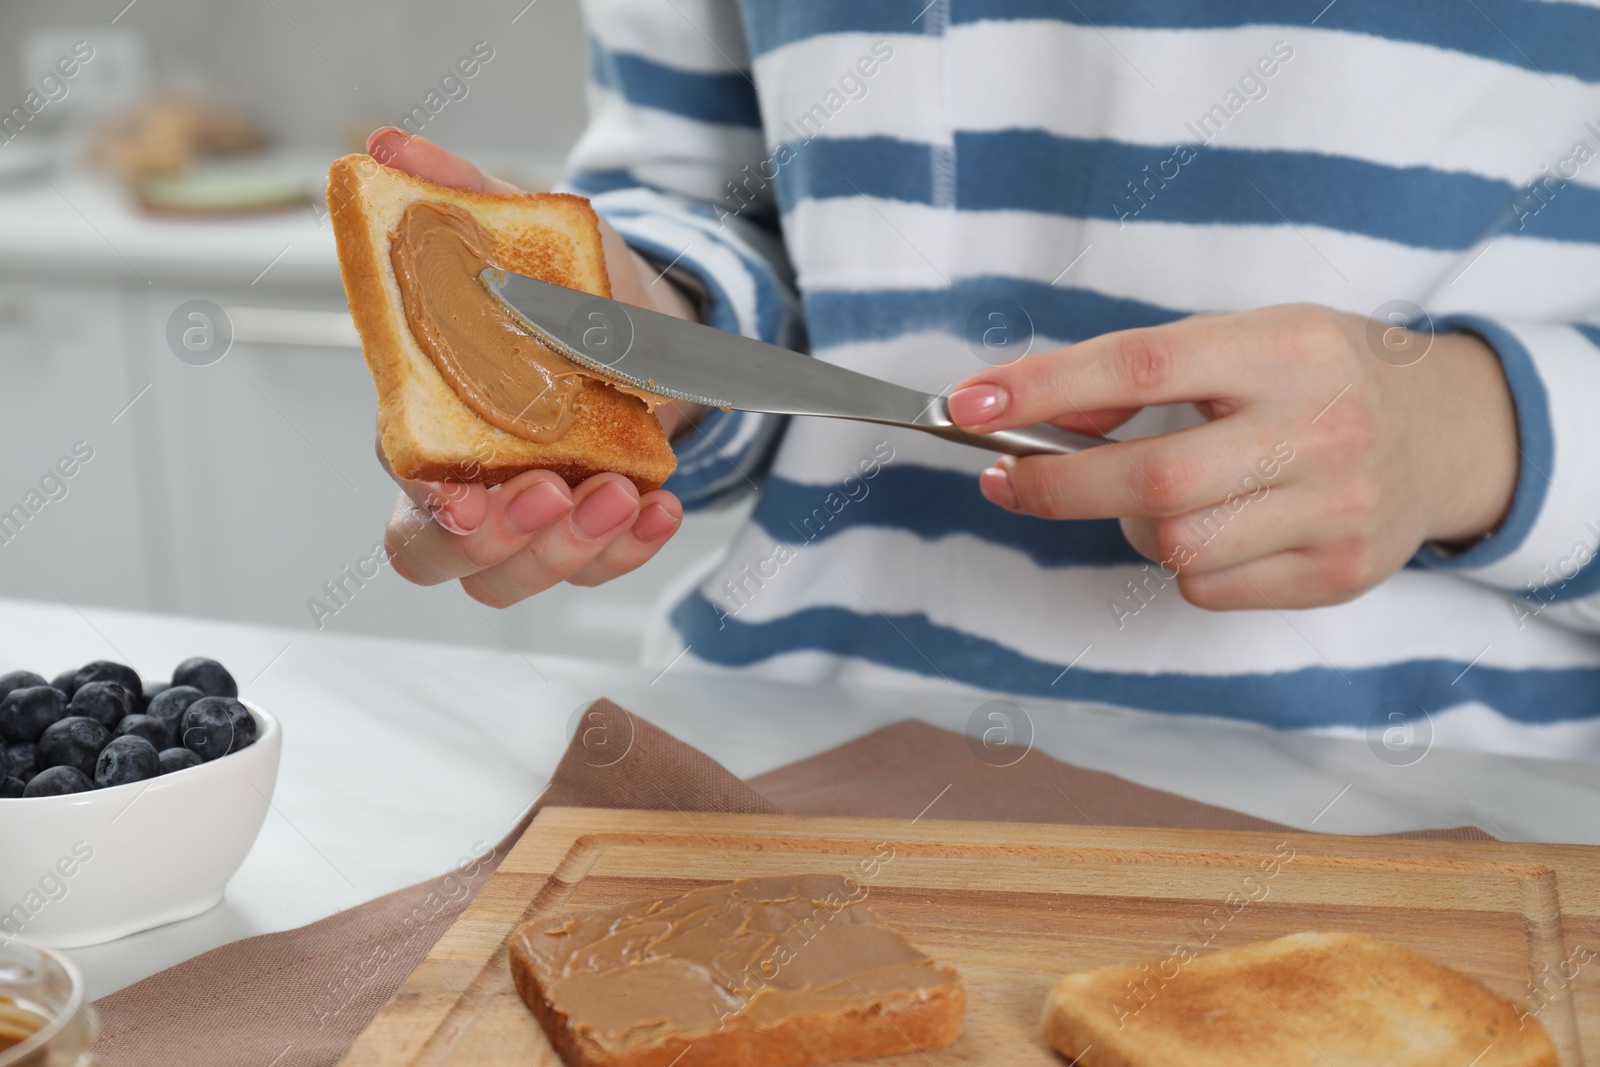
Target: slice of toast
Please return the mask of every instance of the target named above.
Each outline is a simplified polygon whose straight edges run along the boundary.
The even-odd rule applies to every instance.
[[[1556,1051],[1540,1023],[1474,979],[1401,946],[1361,935],[1342,933],[1301,933],[1213,953],[1067,975],[1053,987],[1041,1025],[1052,1046],[1080,1067],[1250,1067],[1328,1067],[1328,1063],[1418,1067],[1557,1067]]]
[[[860,905],[867,888],[832,874],[741,880],[670,897],[570,913],[523,924],[509,938],[510,965],[517,990],[569,1067],[792,1067],[939,1048],[954,1042],[962,1030],[965,996],[957,973],[920,953]]]
[[[575,418],[564,434],[549,443],[532,442],[488,423],[463,401],[412,336],[390,255],[391,240],[407,207],[418,200],[452,205],[468,213],[492,240],[494,266],[601,296],[611,296],[600,232],[589,202],[566,194],[495,194],[447,188],[382,165],[363,153],[338,158],[330,168],[327,196],[346,295],[378,393],[378,422],[382,449],[394,472],[403,479],[497,484],[529,469],[549,469],[573,485],[593,474],[611,470],[629,477],[641,491],[657,488],[675,468],[675,458],[663,432],[644,402],[594,378],[586,379],[574,402]]]

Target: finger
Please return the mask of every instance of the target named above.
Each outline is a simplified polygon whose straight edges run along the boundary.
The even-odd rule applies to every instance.
[[[442,482],[420,482],[397,479],[404,494],[419,506],[425,508],[444,529],[455,535],[468,535],[478,530],[488,517],[491,507],[491,493],[486,486],[468,483]]]
[[[641,496],[638,516],[625,534],[616,538],[594,559],[571,576],[568,581],[575,585],[596,586],[637,569],[654,556],[670,539],[682,523],[682,505],[672,493],[657,490]]]
[[[368,138],[367,151],[377,162],[447,187],[495,193],[515,193],[521,191],[514,185],[484,174],[473,164],[459,155],[442,148],[420,135],[412,135],[399,128],[390,126],[375,130]]]
[[[468,483],[414,481],[402,478],[394,472],[383,449],[380,436],[376,449],[378,460],[383,468],[412,502],[427,510],[439,524],[452,533],[467,534],[478,528],[487,514],[489,502],[485,487]]]
[[[1246,418],[1225,418],[1169,434],[1108,444],[1071,454],[1003,457],[979,480],[985,496],[1001,506],[1048,519],[1079,519],[1179,516],[1238,494],[1258,493],[1283,472],[1286,447],[1263,441],[1258,424]]]
[[[1179,576],[1179,588],[1187,601],[1209,610],[1296,610],[1340,604],[1359,597],[1387,575],[1367,549],[1352,542],[1335,542],[1311,548],[1289,550],[1223,570]]]
[[[1135,409],[1158,404],[1241,397],[1254,390],[1253,358],[1231,316],[1186,319],[1158,327],[1120,331],[988,369],[964,381],[947,399],[951,418],[963,428],[980,432],[1032,424],[1075,415],[1088,422],[1089,412]]]
[[[1160,564],[1171,573],[1200,574],[1226,569],[1315,542],[1319,536],[1317,527],[1326,514],[1314,495],[1299,487],[1266,490],[1253,495],[1236,494],[1213,505],[1180,516],[1158,519],[1123,519],[1122,528],[1130,543],[1145,557]]]
[[[612,298],[618,301],[690,321],[700,321],[700,309],[687,293],[668,277],[668,270],[655,265],[631,248],[603,216],[598,220]]]
[[[1241,565],[1187,577],[1179,576],[1179,582],[1189,603],[1222,611],[1238,608],[1273,608],[1282,611],[1338,605],[1361,596],[1405,565],[1405,553],[1387,553],[1376,538],[1355,534],[1260,558]]]
[[[398,573],[415,584],[430,585],[467,576],[498,566],[526,547],[536,537],[574,509],[573,495],[559,476],[547,471],[528,471],[487,492],[477,485],[488,506],[482,522],[468,534],[453,533],[440,522],[424,520],[430,515],[427,506],[402,493],[386,535],[386,547]]]
[[[631,249],[608,221],[602,217],[598,219],[607,271],[612,290],[612,298],[634,306],[652,308],[653,304],[639,275],[639,271]]]
[[[609,473],[590,477],[571,493],[576,504],[563,520],[553,523],[528,540],[524,547],[499,564],[462,578],[462,588],[477,601],[495,607],[504,607],[563,582],[599,557],[609,545],[628,532],[639,513],[639,494],[628,478]]]

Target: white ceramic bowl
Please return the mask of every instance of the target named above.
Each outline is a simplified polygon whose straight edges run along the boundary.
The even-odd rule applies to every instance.
[[[254,745],[216,760],[142,782],[55,797],[0,799],[0,944],[18,935],[51,948],[69,948],[97,944],[198,914],[220,902],[225,886],[252,847],[270,807],[281,751],[281,731],[276,720],[254,704],[244,701],[257,723],[258,737]]]

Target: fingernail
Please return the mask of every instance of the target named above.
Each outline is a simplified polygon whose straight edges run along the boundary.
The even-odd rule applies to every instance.
[[[961,425],[975,425],[990,421],[1003,413],[1007,405],[1007,393],[999,387],[992,385],[974,385],[957,390],[950,395],[947,402],[951,419]]]
[[[459,536],[470,534],[475,528],[469,528],[460,523],[447,507],[436,507],[431,511],[433,519],[436,523],[451,533]]]
[[[426,484],[429,492],[427,506],[434,521],[451,533],[461,535],[471,533],[474,528],[465,527],[450,510],[452,503],[464,496],[465,487],[455,483],[432,482]]]
[[[1020,506],[1009,474],[1004,468],[996,466],[985,470],[980,476],[980,489],[984,497],[992,503],[1008,509],[1014,509]]]
[[[554,484],[546,481],[541,481],[523,490],[507,505],[505,515],[506,524],[513,534],[522,535],[542,528],[572,508],[572,500]]]
[[[678,525],[679,519],[660,504],[652,504],[644,509],[634,524],[634,533],[640,540],[647,541],[655,540],[666,535]]]
[[[406,131],[394,126],[386,126],[374,131],[369,135],[366,146],[368,154],[380,163],[387,164],[396,154],[397,149],[383,142],[392,135],[397,135],[403,140],[409,136]]]
[[[611,481],[586,497],[573,513],[571,520],[575,531],[580,538],[594,540],[613,530],[632,516],[637,506],[637,498],[626,490],[621,484]]]

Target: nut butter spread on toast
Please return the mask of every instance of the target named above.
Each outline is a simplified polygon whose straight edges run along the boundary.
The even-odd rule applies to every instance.
[[[479,282],[479,272],[492,265],[493,242],[470,214],[456,205],[417,200],[408,206],[391,241],[390,256],[402,299],[406,319],[414,338],[461,400],[488,423],[520,438],[544,444],[559,439],[574,421],[576,400],[587,378],[602,381],[653,406],[662,398],[614,384],[568,361],[536,340]]]

